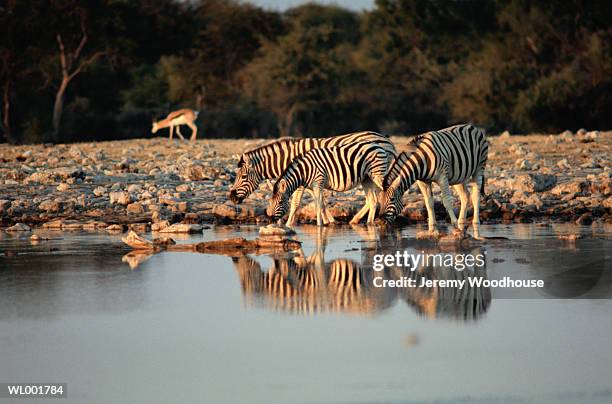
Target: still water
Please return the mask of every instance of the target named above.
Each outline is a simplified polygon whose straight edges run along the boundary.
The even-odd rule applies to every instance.
[[[604,228],[577,228],[569,226],[497,225],[483,227],[482,234],[509,238],[467,248],[435,247],[415,242],[415,227],[383,232],[367,227],[334,227],[320,233],[310,226],[299,227],[297,238],[303,242],[303,253],[232,257],[192,253],[165,252],[146,257],[127,256],[119,236],[79,233],[38,233],[58,239],[32,244],[27,237],[0,235],[0,382],[66,382],[69,397],[61,402],[87,403],[186,402],[234,403],[324,403],[485,402],[508,403],[539,402],[612,402],[612,255],[612,231]],[[398,251],[426,254],[484,254],[486,265],[457,271],[434,265],[422,265],[414,271],[393,265],[379,272],[371,270],[374,256]],[[463,279],[476,276],[495,281],[508,276],[518,279],[545,280],[544,288],[519,289],[480,287],[374,288],[374,278],[397,279],[404,277],[416,280]],[[202,235],[179,237],[178,242],[193,242],[241,236],[256,237],[256,227],[215,227]],[[559,234],[582,232],[587,237],[572,243],[557,240]]]

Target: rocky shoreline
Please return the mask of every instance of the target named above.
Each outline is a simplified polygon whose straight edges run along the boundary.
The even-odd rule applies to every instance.
[[[27,231],[29,227],[69,230],[147,231],[176,232],[199,232],[208,225],[216,223],[270,223],[264,209],[271,190],[267,185],[252,194],[242,205],[234,206],[227,197],[233,178],[237,155],[246,149],[266,140],[200,140],[195,144],[171,142],[164,138],[154,138],[66,145],[34,145],[14,146],[0,143],[0,229],[11,231]],[[513,136],[507,133],[489,137],[491,144],[487,168],[486,199],[481,208],[482,223],[547,221],[572,222],[583,225],[612,222],[612,131],[603,132],[582,130],[577,133],[565,132],[561,134]],[[362,205],[364,198],[362,190],[346,193],[328,193],[326,199],[332,213],[340,222],[349,220]],[[426,213],[422,199],[414,186],[409,194],[401,223],[426,222]],[[301,222],[314,220],[314,208],[306,196],[298,217]],[[400,152],[410,138],[392,137]],[[444,209],[436,196],[436,211],[442,221],[446,218]]]

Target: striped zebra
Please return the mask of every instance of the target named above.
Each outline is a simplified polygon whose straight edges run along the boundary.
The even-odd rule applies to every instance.
[[[286,138],[278,139],[245,152],[241,155],[237,169],[235,182],[230,190],[229,197],[232,202],[240,203],[256,189],[263,180],[278,179],[290,163],[298,157],[313,149],[353,144],[363,142],[373,142],[379,144],[388,154],[389,164],[396,154],[394,144],[385,136],[374,132],[366,131],[347,134],[326,138],[306,138],[302,139]],[[304,189],[300,188],[294,193],[287,222],[288,227],[294,225],[296,218],[296,212],[301,200]],[[351,222],[356,224],[367,211],[367,203],[355,216]],[[334,223],[334,218],[326,209],[323,213],[325,223]]]
[[[434,232],[436,224],[431,187],[431,182],[436,182],[440,188],[444,205],[450,216],[452,224],[463,230],[466,220],[468,196],[466,186],[471,185],[470,195],[474,213],[473,219],[474,237],[479,239],[479,206],[480,190],[484,191],[484,173],[488,151],[488,144],[484,131],[470,124],[462,124],[418,136],[412,144],[413,150],[399,154],[391,166],[384,180],[384,190],[380,196],[380,212],[386,222],[393,221],[403,208],[402,196],[416,180],[424,196],[428,217],[429,232]],[[454,213],[449,185],[453,185],[460,198],[461,206],[458,221]]]
[[[299,187],[312,188],[317,216],[317,226],[321,226],[323,222],[323,190],[327,189],[335,191],[347,191],[361,184],[366,192],[366,206],[355,216],[351,222],[358,221],[368,212],[367,224],[372,224],[375,218],[377,202],[376,188],[383,189],[383,182],[388,165],[388,152],[377,143],[362,143],[315,149],[297,158],[288,166],[274,185],[272,198],[267,211],[268,215],[277,219],[282,219],[289,206],[289,198]]]

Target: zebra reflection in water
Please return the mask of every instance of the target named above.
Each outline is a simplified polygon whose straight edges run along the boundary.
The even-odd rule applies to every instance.
[[[491,293],[489,288],[470,286],[466,278],[474,276],[486,277],[486,268],[474,266],[458,271],[453,268],[437,266],[431,261],[429,266],[423,265],[415,270],[393,267],[375,273],[371,267],[373,253],[395,253],[388,248],[367,251],[361,260],[368,265],[362,265],[351,259],[339,258],[326,263],[324,259],[326,237],[316,242],[318,247],[311,256],[282,256],[272,257],[273,263],[266,272],[257,261],[247,255],[232,258],[247,306],[258,305],[275,310],[304,314],[338,312],[365,315],[375,315],[391,307],[399,300],[403,300],[420,315],[429,318],[449,318],[462,321],[477,320],[485,314],[491,303]],[[450,287],[380,288],[374,286],[374,278],[378,276],[388,279],[413,278],[419,286],[422,279],[466,279],[464,289]],[[481,254],[480,249],[449,251],[417,249],[427,254]]]
[[[329,312],[339,312],[361,314],[371,314],[382,311],[391,306],[395,298],[395,293],[387,289],[374,288],[372,284],[372,271],[364,268],[351,259],[339,259],[320,265],[321,257],[316,253],[307,258],[299,257],[275,257],[269,271],[264,271],[256,260],[248,256],[233,257],[232,261],[238,274],[246,304],[261,303],[265,307],[295,313],[311,314]]]
[[[470,286],[469,278],[476,277],[487,278],[486,266],[466,266],[463,270],[435,264],[431,261],[428,265],[422,265],[414,270],[399,268],[394,268],[393,272],[396,277],[403,276],[414,279],[417,285],[421,285],[423,278],[427,280],[465,280],[464,288],[435,286],[429,287],[405,288],[399,289],[399,298],[407,302],[420,315],[427,318],[445,318],[462,321],[471,321],[480,319],[487,311],[491,302],[491,291],[489,287]],[[470,254],[474,256],[484,253],[480,247],[470,250],[447,251],[420,249],[424,254],[450,254],[455,256]]]

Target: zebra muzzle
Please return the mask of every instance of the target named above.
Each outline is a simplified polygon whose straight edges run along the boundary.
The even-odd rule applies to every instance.
[[[238,196],[236,191],[235,190],[231,190],[229,194],[229,200],[236,204],[240,204],[244,199],[245,198],[241,197]]]

